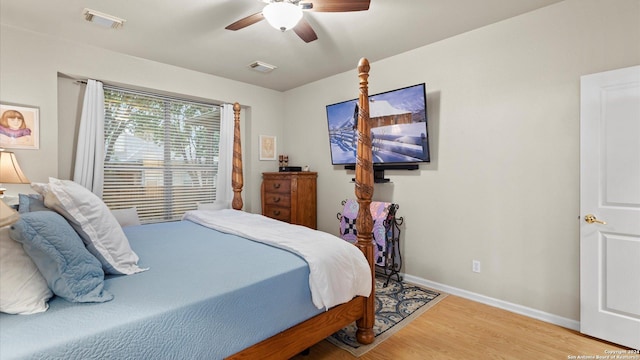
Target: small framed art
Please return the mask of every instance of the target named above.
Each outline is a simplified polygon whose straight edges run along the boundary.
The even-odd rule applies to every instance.
[[[0,148],[29,149],[39,149],[39,108],[30,106],[16,105],[0,102]]]
[[[260,154],[259,155],[259,160],[271,160],[276,161],[276,137],[267,135],[259,135],[260,142],[259,147]]]

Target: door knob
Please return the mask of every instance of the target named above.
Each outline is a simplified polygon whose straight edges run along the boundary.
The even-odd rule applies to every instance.
[[[605,225],[607,224],[606,221],[598,220],[595,215],[591,214],[587,214],[584,219],[585,219],[586,222],[590,224],[597,223]]]

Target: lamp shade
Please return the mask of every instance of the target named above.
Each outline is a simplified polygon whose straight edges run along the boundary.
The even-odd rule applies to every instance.
[[[0,183],[26,184],[30,183],[29,179],[25,176],[20,167],[18,163],[14,153],[2,150],[0,150]]]
[[[19,218],[19,214],[13,209],[0,200],[0,227],[2,227],[10,225],[17,221]]]
[[[290,30],[292,28],[300,21],[303,15],[302,9],[300,7],[288,2],[274,2],[265,6],[262,13],[265,18],[271,26],[282,31]]]

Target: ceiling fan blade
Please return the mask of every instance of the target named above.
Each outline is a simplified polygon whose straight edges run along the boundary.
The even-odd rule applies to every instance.
[[[262,12],[259,12],[246,17],[239,20],[225,27],[225,29],[235,31],[254,24],[264,19]]]
[[[307,43],[311,42],[318,39],[318,38],[315,32],[310,25],[303,17],[298,23],[293,29],[293,30],[301,39]]]
[[[304,1],[304,0],[299,3],[303,8],[308,11],[323,12],[339,12],[362,11],[369,10],[370,0],[310,0]]]

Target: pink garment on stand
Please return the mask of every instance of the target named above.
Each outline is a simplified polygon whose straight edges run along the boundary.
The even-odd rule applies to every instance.
[[[387,250],[386,237],[386,230],[384,226],[384,222],[387,217],[391,203],[385,202],[372,201],[370,205],[370,210],[373,220],[373,236],[375,244],[374,251],[375,264],[381,266],[386,266],[386,254]],[[359,206],[357,200],[353,199],[347,199],[344,207],[340,223],[340,233],[342,238],[347,241],[355,244],[357,240],[356,221]]]

